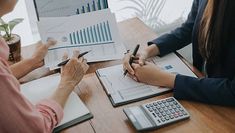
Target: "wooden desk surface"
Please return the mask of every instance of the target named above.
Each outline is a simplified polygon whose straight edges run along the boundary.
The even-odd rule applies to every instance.
[[[121,63],[121,59],[117,61],[111,61],[91,64],[87,74],[81,83],[80,89],[78,93],[80,97],[92,113],[94,116],[94,118],[90,120],[67,129],[62,132],[65,133],[129,133],[136,132],[135,130],[123,112],[123,108],[132,106],[139,105],[153,101],[159,99],[168,97],[174,94],[170,93],[137,102],[114,108],[111,104],[98,79],[94,73],[96,69],[114,65]],[[180,103],[187,109],[191,116],[190,119],[183,121],[152,131],[153,132],[172,132],[176,133],[189,132],[205,133],[212,132],[221,132],[225,133],[230,132],[235,132],[235,108],[216,106],[181,100]],[[146,42],[153,39],[157,37],[156,33],[155,33],[145,25],[138,19],[134,18],[121,22],[118,24],[121,36],[124,43],[127,49],[133,49],[136,44],[141,44],[142,49],[145,45],[146,47]],[[190,67],[199,77],[202,76],[196,69],[191,66]]]

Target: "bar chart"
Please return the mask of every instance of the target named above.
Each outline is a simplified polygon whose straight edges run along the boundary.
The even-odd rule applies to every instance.
[[[109,21],[105,21],[103,22],[78,30],[71,33],[69,33],[69,38],[71,46],[72,45],[86,44],[93,45],[105,44],[114,43],[113,40],[110,28]]]
[[[96,0],[98,1],[94,0],[92,1],[85,4],[87,5],[82,5],[81,8],[77,8],[76,13],[77,14],[85,13],[88,12],[95,11],[108,8],[108,5],[107,0]]]
[[[85,13],[95,11],[104,9],[108,8],[108,4],[107,0],[34,0],[34,2],[36,10],[38,17],[55,17],[64,16],[68,16]]]

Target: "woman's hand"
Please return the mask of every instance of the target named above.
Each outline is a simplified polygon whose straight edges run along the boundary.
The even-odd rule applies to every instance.
[[[138,64],[133,63],[132,66],[133,69],[135,74],[133,78],[138,81],[141,82],[152,85],[157,86],[162,86],[170,88],[173,88],[174,86],[175,79],[176,75],[174,74],[168,73],[162,70],[154,64],[153,63],[145,62],[145,65],[142,66]]]
[[[53,40],[49,40],[46,44],[42,44],[40,41],[38,44],[38,46],[35,52],[31,58],[27,59],[25,59],[21,61],[10,66],[10,68],[14,76],[18,79],[22,78],[24,76],[35,69],[39,68],[39,67],[43,66],[44,63],[43,60],[48,50],[48,48],[56,43],[57,42]]]
[[[46,44],[42,44],[42,43],[41,41],[36,44],[38,45],[36,49],[36,50],[32,56],[32,59],[34,63],[34,67],[33,68],[35,69],[40,67],[44,65],[44,61],[43,63],[44,58],[46,55],[48,51],[48,48],[56,44],[56,41],[52,39],[49,39]]]
[[[130,58],[133,57],[135,59],[134,62],[135,63],[140,64],[138,65],[143,66],[145,64],[145,60],[153,56],[159,55],[160,54],[159,47],[158,49],[157,45],[153,44],[155,45],[151,45],[145,48],[142,52],[138,53],[136,57],[134,57],[129,53],[126,54],[123,59],[123,67],[124,71],[127,70],[129,74],[134,75],[135,73],[133,69],[129,63]]]
[[[66,65],[62,67],[61,74],[61,80],[59,85],[57,89],[53,95],[52,95],[51,99],[55,100],[58,104],[59,103],[63,108],[70,94],[74,89],[75,87],[82,79],[89,67],[86,62],[86,60],[82,57],[78,59],[79,52],[77,51],[75,51],[72,58],[70,60]],[[67,55],[64,55],[63,60],[65,60],[67,59]]]
[[[134,58],[134,63],[136,63],[142,66],[143,65],[145,64],[145,61],[148,57],[146,51],[142,51],[142,52],[137,54],[135,58],[131,53],[126,53],[123,59],[123,70],[127,70],[129,74],[133,75],[135,74],[133,69],[129,63],[130,58]]]
[[[82,57],[78,59],[79,52],[78,51],[74,51],[73,57],[70,60],[66,65],[62,67],[61,74],[61,81],[59,87],[60,88],[64,88],[71,92],[75,87],[82,79],[89,67],[87,64],[87,61]],[[67,59],[67,55],[66,55],[63,57],[65,61]]]

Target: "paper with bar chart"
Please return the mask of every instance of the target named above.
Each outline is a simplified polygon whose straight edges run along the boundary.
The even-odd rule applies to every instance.
[[[74,50],[78,50],[81,52],[92,51],[84,56],[88,62],[93,62],[110,60],[121,59],[125,51],[125,47],[121,41],[116,22],[114,14],[111,13],[109,9],[106,9],[98,11],[79,15],[77,15],[68,17],[44,18],[38,23],[39,30],[41,38],[44,42],[50,38],[57,39],[57,44],[49,49],[48,53],[45,58],[45,65],[52,69],[61,61],[62,57],[65,52],[71,57]]]
[[[52,17],[67,16],[84,13],[88,12],[95,11],[108,8],[108,5],[107,0],[34,0],[37,11],[39,17]]]

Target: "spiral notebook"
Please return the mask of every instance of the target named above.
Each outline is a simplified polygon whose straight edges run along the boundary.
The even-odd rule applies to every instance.
[[[88,109],[81,100],[78,95],[73,92],[72,92],[69,97],[65,105],[64,110],[64,116],[62,120],[55,128],[53,132],[58,132],[64,129],[92,118],[93,116]],[[55,90],[56,90],[60,80],[60,76],[59,74],[55,74],[55,75],[48,76],[43,78],[32,81],[21,85],[21,90],[22,94],[34,104],[35,104],[39,101],[52,95]]]

